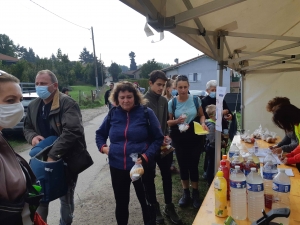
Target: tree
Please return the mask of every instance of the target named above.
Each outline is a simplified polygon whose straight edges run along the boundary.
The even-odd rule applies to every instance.
[[[79,58],[81,63],[85,63],[85,64],[89,63],[93,63],[94,59],[93,54],[91,53],[84,47],[82,52],[80,53]]]
[[[135,53],[131,51],[129,54],[130,59],[131,61],[130,66],[130,70],[137,70],[137,68],[136,63],[134,58],[136,57]]]
[[[156,59],[151,59],[153,60],[148,60],[147,63],[143,64],[143,66],[141,68],[141,72],[140,76],[144,78],[149,78],[149,74],[154,70],[161,70],[162,68],[162,67],[159,63],[154,60]]]
[[[129,70],[129,68],[127,66],[123,65],[119,65],[119,66],[122,70],[122,72],[125,72]]]
[[[32,48],[29,47],[29,51],[27,51],[26,47],[25,50],[26,50],[22,57],[22,59],[26,60],[27,61],[32,63],[36,62],[36,57],[34,52]]]
[[[15,57],[15,55],[14,51],[15,47],[13,41],[9,38],[10,37],[4,34],[0,34],[0,53],[10,56]]]
[[[162,68],[163,69],[167,68],[171,66],[169,63],[158,63]]]
[[[113,77],[113,81],[116,82],[118,81],[118,76],[122,71],[122,70],[117,63],[112,63],[108,70],[112,77]]]

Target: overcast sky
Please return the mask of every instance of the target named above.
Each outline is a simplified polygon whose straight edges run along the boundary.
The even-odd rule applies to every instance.
[[[152,40],[156,41],[159,40],[159,34],[155,32],[155,36],[147,37],[144,31],[144,27],[146,22],[146,18],[118,0],[33,0],[33,1],[56,14],[70,21],[83,27],[89,28],[93,25],[95,40],[96,52],[97,58],[101,57],[107,67],[112,61],[129,67],[130,63],[128,54],[132,51],[136,53],[136,64],[142,64],[153,58],[158,62],[174,64],[174,59],[179,57],[179,62],[198,56],[202,53],[175,36],[169,32],[165,32],[165,38],[162,42],[151,43]],[[13,40],[15,44],[19,44],[27,48],[30,47],[41,57],[50,57],[52,53],[56,53],[58,48],[61,48],[62,52],[69,55],[70,60],[78,60],[80,53],[85,46],[92,53],[92,49],[91,31],[74,25],[65,21],[41,8],[29,0],[0,0],[1,9],[0,14],[0,33],[8,35]]]

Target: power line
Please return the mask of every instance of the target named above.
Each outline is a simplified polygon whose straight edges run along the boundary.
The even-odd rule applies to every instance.
[[[90,29],[79,25],[72,22],[66,19],[65,19],[62,17],[54,13],[40,5],[35,2],[31,0],[30,1],[40,7],[54,15],[60,18],[61,19],[62,19],[74,25],[84,29],[90,30]]]

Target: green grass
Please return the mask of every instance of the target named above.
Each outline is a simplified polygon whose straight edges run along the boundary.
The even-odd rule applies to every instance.
[[[20,136],[10,136],[6,137],[7,141],[8,141],[12,148],[14,148],[21,145],[25,144],[26,142],[25,138],[20,134]]]

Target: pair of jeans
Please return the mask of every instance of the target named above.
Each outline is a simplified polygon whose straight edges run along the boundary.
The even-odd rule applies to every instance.
[[[118,225],[127,225],[129,216],[129,209],[128,209],[130,198],[130,186],[132,182],[135,189],[136,195],[138,199],[142,209],[143,219],[145,225],[155,225],[155,208],[147,202],[147,191],[146,187],[148,182],[152,182],[148,178],[146,169],[143,177],[133,182],[131,181],[130,174],[130,170],[123,170],[115,168],[110,166],[111,179],[115,197],[116,205],[115,214]]]
[[[172,152],[167,155],[161,159],[160,155],[156,157],[156,162],[160,170],[162,178],[162,180],[164,195],[165,204],[169,204],[172,203],[172,176],[170,168],[172,164],[173,158],[173,152]],[[147,186],[150,202],[152,204],[156,204],[157,202],[156,193],[156,189],[154,181],[155,175],[155,168],[154,168],[149,171],[152,174],[149,174],[149,179],[150,179],[154,180],[150,182],[148,182]]]
[[[61,205],[60,212],[61,216],[59,225],[71,225],[73,220],[74,206],[74,194],[77,181],[78,177],[78,175],[73,175],[70,179],[69,177],[68,186],[68,190],[66,195],[61,197],[60,198]],[[47,222],[47,218],[49,209],[49,203],[41,203],[38,208],[37,211],[44,221]]]

